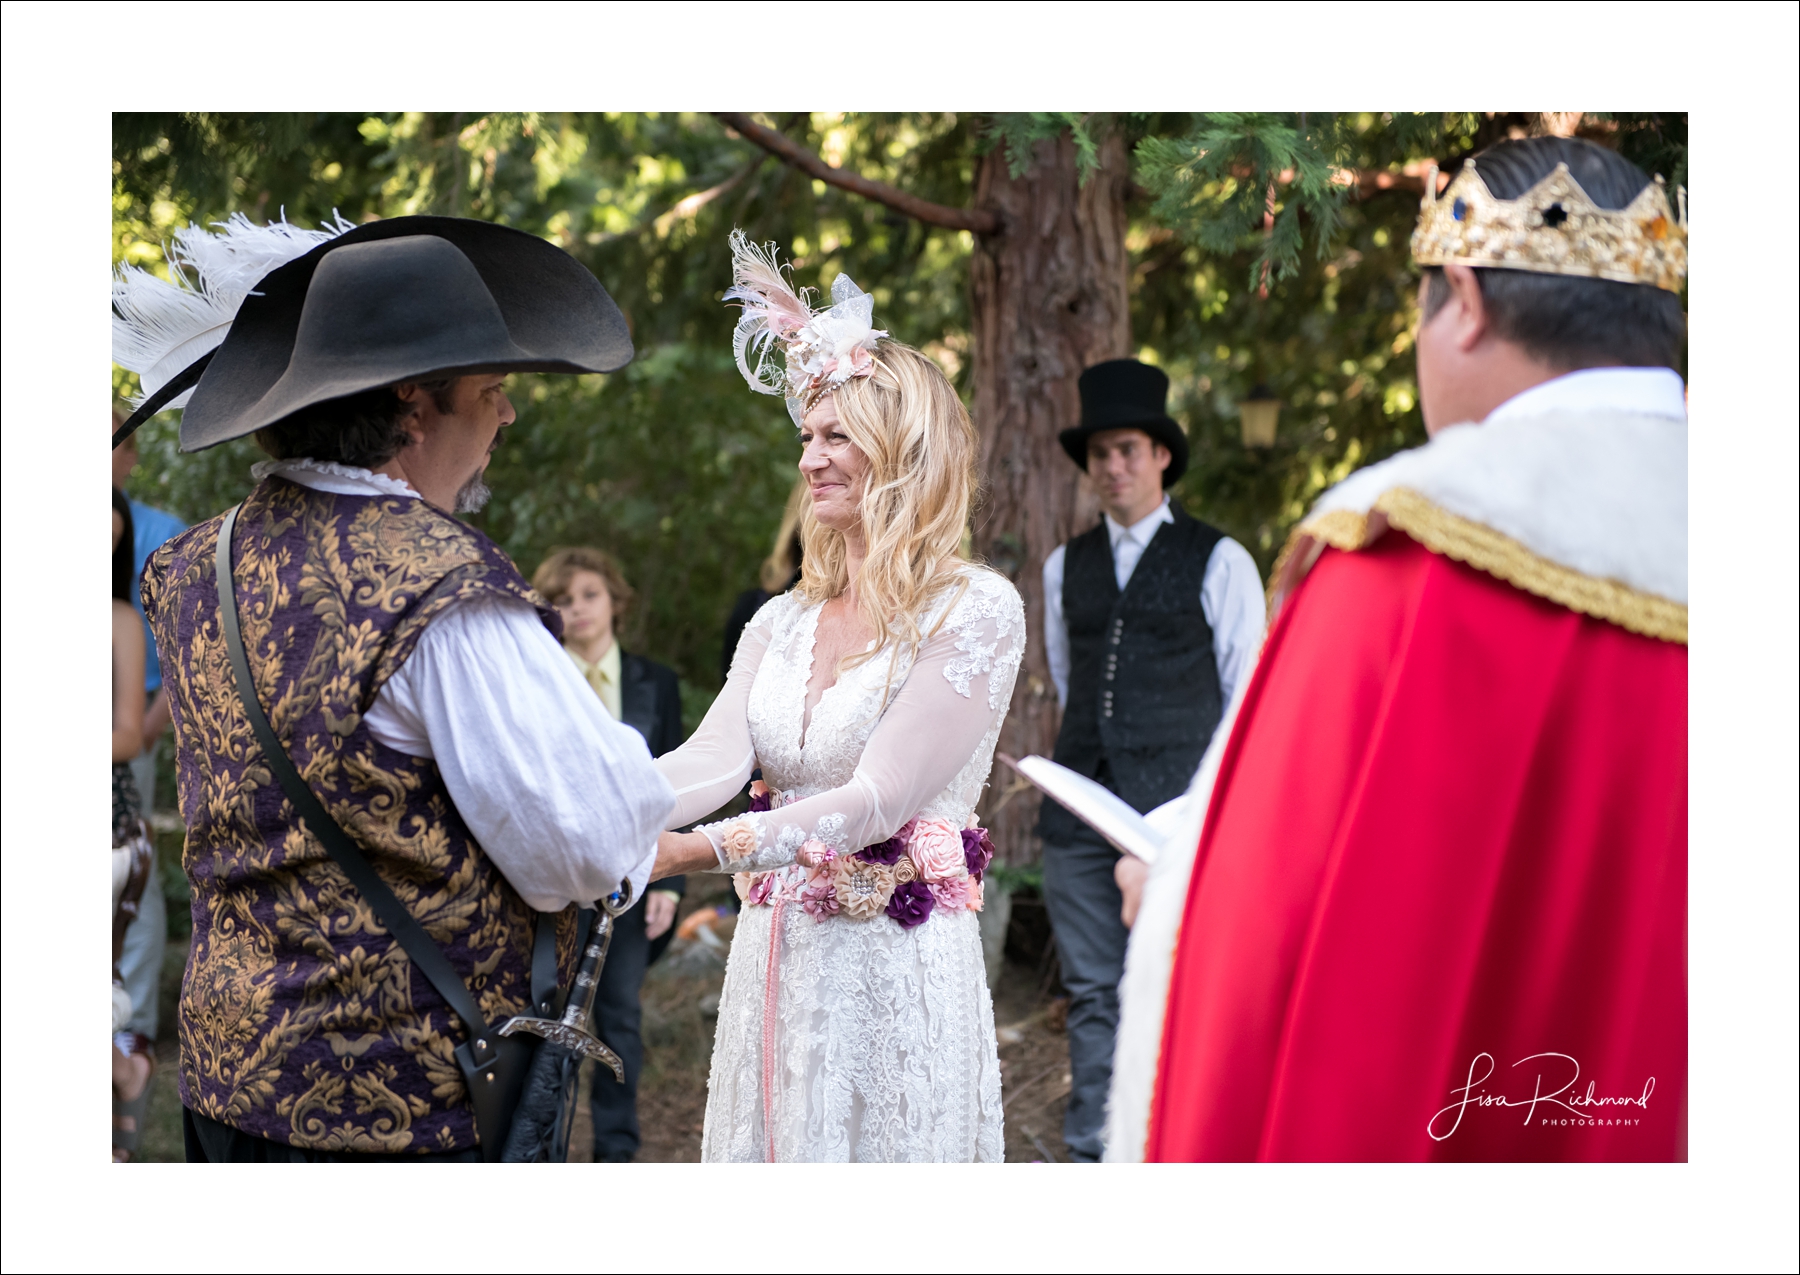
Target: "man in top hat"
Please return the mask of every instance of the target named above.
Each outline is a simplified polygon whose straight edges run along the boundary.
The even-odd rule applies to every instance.
[[[481,508],[487,460],[516,416],[503,388],[507,371],[610,372],[632,357],[622,315],[588,270],[543,240],[488,223],[421,217],[375,222],[332,238],[260,280],[214,354],[167,383],[138,414],[199,376],[180,428],[184,452],[252,433],[269,456],[236,516],[227,560],[256,700],[305,783],[437,947],[489,1024],[546,1010],[537,983],[568,985],[573,973],[576,911],[626,884],[641,899],[673,796],[638,733],[608,716],[559,647],[560,618],[495,544],[454,516]],[[152,557],[142,587],[169,694],[195,928],[180,1004],[180,1091],[190,1160],[495,1158],[497,1138],[482,1142],[457,1049],[469,1036],[431,970],[418,967],[288,802],[252,729],[227,657],[216,565],[223,515],[178,535]],[[535,948],[536,912],[555,915],[555,941]]]
[[[1183,794],[1260,641],[1264,617],[1262,586],[1255,564],[1244,547],[1189,515],[1165,493],[1188,466],[1187,438],[1165,411],[1168,378],[1159,368],[1123,358],[1092,366],[1080,376],[1081,422],[1059,436],[1064,449],[1094,483],[1104,515],[1100,524],[1050,553],[1043,568],[1046,646],[1050,671],[1064,713],[1053,759],[1109,788],[1142,813]],[[1115,870],[1121,856],[1089,828],[1054,801],[1044,801],[1038,830],[1043,840],[1043,889],[1070,998],[1067,1023],[1072,1077],[1063,1135],[1074,1159],[1098,1160],[1118,1013],[1117,993],[1128,937]]]
[[[1152,868],[1133,931],[1109,1128],[1108,1158],[1168,1160],[1678,1160],[1686,1157],[1687,546],[1684,276],[1686,230],[1661,186],[1619,155],[1581,140],[1541,138],[1502,143],[1468,162],[1440,196],[1430,180],[1412,250],[1424,270],[1416,351],[1427,444],[1359,472],[1325,495],[1299,527],[1276,570],[1274,622],[1233,724],[1196,779],[1198,836]]]

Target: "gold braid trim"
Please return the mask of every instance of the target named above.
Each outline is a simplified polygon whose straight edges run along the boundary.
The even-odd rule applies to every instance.
[[[1304,532],[1332,547],[1345,551],[1359,550],[1369,543],[1366,516],[1347,510],[1333,510],[1305,521],[1301,526]]]
[[[1686,645],[1688,638],[1687,606],[1609,579],[1593,577],[1547,559],[1507,535],[1441,508],[1415,490],[1398,486],[1383,493],[1372,507],[1392,526],[1432,552],[1473,566],[1515,587],[1573,610],[1655,639]],[[1369,544],[1367,516],[1338,509],[1306,520],[1296,530],[1343,550],[1353,551]]]

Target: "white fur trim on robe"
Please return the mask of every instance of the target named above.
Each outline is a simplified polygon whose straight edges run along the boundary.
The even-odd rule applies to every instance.
[[[1121,1005],[1103,1145],[1106,1162],[1141,1162],[1156,1079],[1168,988],[1201,828],[1217,775],[1221,756],[1256,668],[1252,658],[1184,796],[1146,816],[1168,836],[1163,849],[1149,871],[1136,921],[1131,931],[1119,992]]]
[[[1687,423],[1664,416],[1591,411],[1579,413],[1562,412],[1446,427],[1427,444],[1357,472],[1322,496],[1309,517],[1340,510],[1366,514],[1383,493],[1398,486],[1414,490],[1445,510],[1509,536],[1542,557],[1590,577],[1608,579],[1685,605],[1687,601]]]

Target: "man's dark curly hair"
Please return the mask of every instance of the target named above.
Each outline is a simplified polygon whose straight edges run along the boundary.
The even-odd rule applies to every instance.
[[[372,469],[388,462],[407,444],[403,423],[411,412],[392,387],[382,387],[312,405],[254,433],[258,447],[277,460],[306,458]],[[418,381],[440,412],[452,412],[454,377]]]

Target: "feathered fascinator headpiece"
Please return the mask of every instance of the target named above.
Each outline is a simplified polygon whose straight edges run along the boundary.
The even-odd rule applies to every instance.
[[[775,259],[776,244],[754,245],[736,228],[731,234],[734,282],[723,298],[743,307],[733,338],[734,355],[745,381],[757,392],[783,396],[796,426],[820,397],[853,378],[873,373],[875,344],[889,333],[872,327],[873,299],[842,272],[831,284],[831,308],[815,311],[807,302],[813,290],[805,287],[796,292]],[[779,349],[783,366],[777,367],[772,359]]]
[[[149,397],[194,361],[222,343],[240,307],[257,283],[272,271],[355,226],[339,216],[325,229],[307,231],[281,221],[259,227],[239,212],[213,230],[193,225],[177,231],[167,253],[173,283],[140,268],[127,266],[117,269],[112,286],[113,361],[139,375],[143,399]],[[164,407],[183,407],[192,393],[191,389],[172,398]]]

